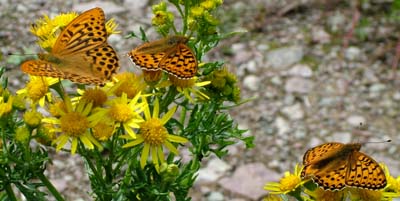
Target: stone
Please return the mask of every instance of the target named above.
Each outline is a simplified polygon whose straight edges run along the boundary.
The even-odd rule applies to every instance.
[[[263,163],[251,163],[238,167],[233,174],[232,177],[226,177],[221,179],[218,183],[223,188],[232,192],[240,194],[250,199],[254,200],[258,200],[262,197],[268,193],[262,188],[266,182],[271,181],[277,181],[281,178],[276,172],[266,168]]]
[[[207,200],[210,201],[224,201],[224,195],[222,193],[218,192],[212,192],[207,196]]]
[[[266,57],[267,63],[266,67],[267,66],[269,66],[275,69],[285,69],[298,62],[302,59],[304,55],[303,48],[299,46],[293,46],[291,47],[286,47],[273,50],[267,53]]]
[[[274,123],[277,128],[278,132],[279,137],[280,136],[286,134],[290,131],[290,127],[288,121],[281,117],[278,117],[276,118]]]
[[[260,78],[254,75],[249,75],[245,77],[243,81],[243,85],[248,89],[252,91],[257,91],[259,89],[260,83]]]
[[[355,47],[352,46],[352,47],[347,48],[345,51],[345,58],[351,61],[357,60],[357,58],[359,58],[361,54],[361,50],[359,48]]]
[[[80,13],[87,10],[91,9],[95,7],[99,7],[103,9],[106,14],[106,16],[109,15],[120,13],[127,10],[123,7],[116,4],[111,1],[93,1],[91,2],[75,4],[74,5],[72,10],[76,11]]]
[[[314,83],[310,80],[298,77],[292,77],[287,80],[285,84],[285,90],[288,92],[294,92],[301,93],[305,94],[310,92],[313,88],[314,87]]]
[[[361,125],[365,125],[366,123],[366,119],[362,116],[357,115],[354,115],[350,116],[347,118],[347,122],[352,126],[357,127]]]
[[[296,104],[289,106],[284,107],[281,111],[291,120],[298,120],[304,118],[304,112],[300,103],[296,103]]]
[[[289,70],[288,74],[292,76],[304,77],[306,78],[311,77],[313,73],[311,69],[308,65],[302,64],[298,64],[294,66]]]
[[[201,168],[198,172],[198,176],[196,182],[197,183],[211,183],[216,182],[219,178],[223,176],[225,172],[227,172],[230,168],[231,170],[231,166],[226,163],[220,159],[218,158],[214,158],[209,161],[207,166],[205,168]]]

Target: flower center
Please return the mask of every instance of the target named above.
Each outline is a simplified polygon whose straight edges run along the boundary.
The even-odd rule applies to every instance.
[[[93,104],[93,107],[97,107],[103,105],[107,100],[107,94],[103,91],[99,89],[95,88],[94,89],[90,89],[86,90],[84,94],[82,95],[82,99],[89,103],[90,102],[94,103]]]
[[[301,181],[300,178],[295,175],[289,174],[291,175],[286,176],[280,180],[280,190],[283,191],[290,191],[294,190]]]
[[[34,101],[37,101],[45,95],[48,90],[48,85],[41,79],[38,79],[30,81],[27,85],[28,96]]]
[[[145,143],[152,145],[158,146],[163,144],[167,139],[168,135],[168,133],[167,129],[163,126],[161,121],[157,118],[152,118],[148,120],[147,120],[141,124],[139,133],[143,136]]]
[[[109,113],[109,114],[111,117],[112,118],[118,122],[125,122],[131,119],[133,115],[133,113],[130,108],[127,104],[117,103],[116,103],[110,108]]]
[[[60,118],[60,122],[61,130],[68,135],[72,137],[78,137],[83,134],[85,133],[88,128],[89,124],[89,122],[86,117],[81,114],[77,112],[71,112],[66,114]]]

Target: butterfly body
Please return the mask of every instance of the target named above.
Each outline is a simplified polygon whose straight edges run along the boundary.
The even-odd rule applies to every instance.
[[[142,70],[155,71],[162,70],[177,77],[181,79],[189,79],[196,75],[197,69],[197,61],[193,53],[190,49],[186,44],[188,42],[188,38],[184,36],[169,36],[165,38],[160,40],[145,43],[136,48],[127,54],[131,57],[132,62],[139,66]]]
[[[91,83],[101,85],[106,81],[111,79],[112,74],[116,73],[119,68],[118,58],[116,53],[112,47],[107,43],[107,32],[105,26],[105,18],[103,10],[99,8],[94,8],[83,13],[70,22],[60,33],[53,47],[48,54],[38,54],[39,60],[30,60],[25,62],[21,65],[21,69],[25,72],[37,76],[46,76],[58,78],[68,79],[74,82],[81,83]]]
[[[333,142],[331,143],[326,143],[310,149],[306,153],[303,158],[303,163],[304,167],[301,173],[301,177],[304,179],[310,178],[321,187],[326,190],[340,190],[347,186],[348,187],[355,187],[375,190],[380,189],[385,187],[387,182],[384,171],[376,161],[367,155],[359,151],[361,148],[361,144],[357,143],[346,144]]]

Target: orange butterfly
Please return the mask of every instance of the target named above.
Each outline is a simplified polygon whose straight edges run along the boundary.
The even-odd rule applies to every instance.
[[[343,143],[332,142],[320,145],[310,149],[306,152],[303,158],[303,163],[304,167],[301,173],[301,177],[304,179],[310,178],[325,190],[340,190],[346,187],[355,187],[373,190],[381,189],[385,187],[387,183],[386,177],[384,171],[376,161],[367,155],[359,151],[361,147],[360,143],[343,144]]]
[[[155,41],[145,43],[136,48],[127,54],[131,57],[132,62],[139,66],[142,70],[155,71],[162,70],[177,77],[181,79],[189,79],[196,75],[197,69],[197,61],[195,56],[190,48],[185,44],[188,42],[188,38],[184,36],[170,36],[163,39]]]
[[[24,62],[21,66],[22,71],[35,76],[44,76],[67,79],[79,83],[90,83],[103,85],[106,80],[110,80],[112,76],[119,68],[119,60],[115,51],[107,42],[107,33],[105,25],[105,16],[102,8],[94,8],[81,14],[69,23],[60,33],[50,53],[46,54],[44,53],[38,54],[39,60],[31,60]]]

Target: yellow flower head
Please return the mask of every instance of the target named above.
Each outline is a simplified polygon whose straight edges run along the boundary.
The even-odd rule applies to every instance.
[[[35,140],[44,145],[49,146],[50,146],[53,140],[56,139],[56,134],[52,125],[48,124],[41,124],[39,127],[35,136]]]
[[[1,96],[0,99],[0,117],[4,117],[2,116],[9,114],[12,110],[13,102],[13,98],[14,100],[13,96],[9,96],[7,97]]]
[[[93,105],[93,107],[97,107],[101,106],[106,103],[106,102],[108,99],[107,93],[101,89],[97,87],[95,88],[90,88],[83,91],[83,94],[80,99],[88,103],[91,102]]]
[[[195,7],[192,7],[190,10],[190,16],[194,18],[198,18],[202,17],[205,11],[203,7],[199,6]]]
[[[34,128],[38,127],[40,125],[41,121],[42,117],[43,118],[42,114],[36,111],[32,110],[32,111],[25,112],[23,118],[26,124],[31,127]]]
[[[124,93],[126,94],[129,99],[133,98],[147,87],[146,83],[143,81],[142,77],[136,75],[136,74],[129,72],[126,72],[118,74],[115,77],[118,81],[120,83],[118,87],[115,89],[114,94],[119,97]]]
[[[25,126],[22,126],[18,127],[15,131],[15,139],[17,142],[24,143],[28,142],[30,136],[30,132],[28,128]]]
[[[144,79],[148,84],[153,85],[153,84],[158,82],[162,77],[163,74],[161,70],[151,71],[146,70],[142,70]]]
[[[37,76],[29,76],[30,80],[26,86],[26,87],[22,89],[17,91],[17,94],[22,95],[29,98],[34,103],[40,102],[39,103],[39,105],[43,107],[45,102],[46,96],[49,100],[51,98],[51,94],[49,90],[49,87],[54,84],[60,81],[59,80],[58,78],[45,77]]]
[[[201,100],[206,100],[210,99],[206,94],[201,91],[204,86],[208,85],[212,82],[210,81],[196,82],[198,80],[197,76],[190,79],[179,79],[172,75],[169,75],[169,79],[172,85],[176,86],[177,90],[185,96],[189,101],[193,103],[195,102],[191,95],[192,94],[194,94],[196,98],[200,99]]]
[[[114,99],[107,103],[110,108],[99,108],[96,112],[92,117],[92,125],[94,126],[99,123],[101,119],[110,119],[111,122],[115,122],[117,126],[122,126],[125,130],[132,138],[136,138],[136,134],[134,130],[135,128],[139,128],[139,123],[143,121],[143,120],[140,114],[144,109],[147,105],[147,103],[140,103],[137,101],[141,98],[141,93],[138,93],[134,98],[130,99],[127,98],[127,94],[123,93],[121,96]]]
[[[271,192],[269,193],[271,194],[286,194],[291,192],[295,190],[300,186],[306,182],[302,180],[300,176],[301,172],[301,169],[297,163],[293,174],[288,171],[284,173],[284,177],[282,178],[281,179],[279,183],[275,182],[269,182],[265,184],[264,189]]]
[[[93,135],[97,140],[101,141],[105,141],[109,139],[113,134],[115,129],[114,130],[114,125],[113,123],[109,121],[103,120],[96,124],[93,128]]]
[[[187,139],[176,135],[169,134],[167,129],[164,126],[172,117],[176,110],[176,106],[171,109],[161,118],[158,117],[160,111],[158,99],[156,99],[154,103],[153,113],[151,115],[149,107],[146,107],[144,111],[145,118],[144,122],[140,123],[140,127],[139,132],[135,139],[132,139],[131,136],[124,136],[124,138],[132,140],[132,141],[122,146],[125,148],[135,146],[143,143],[144,144],[140,160],[141,167],[144,168],[145,165],[150,152],[151,151],[152,160],[155,167],[159,172],[161,164],[165,162],[164,157],[163,146],[165,146],[173,153],[177,155],[178,151],[174,145],[170,142],[184,143],[188,141]],[[147,103],[146,99],[143,97],[143,102]]]
[[[79,101],[77,104],[73,105],[72,104],[69,97],[65,96],[64,102],[64,106],[56,109],[60,117],[45,118],[41,121],[55,126],[54,131],[61,134],[53,142],[53,144],[57,144],[56,149],[58,151],[65,146],[68,141],[71,140],[71,152],[73,155],[76,151],[79,140],[84,144],[87,149],[93,149],[95,144],[100,150],[103,147],[93,137],[90,133],[91,119],[90,113],[92,109],[92,104],[84,101]]]

